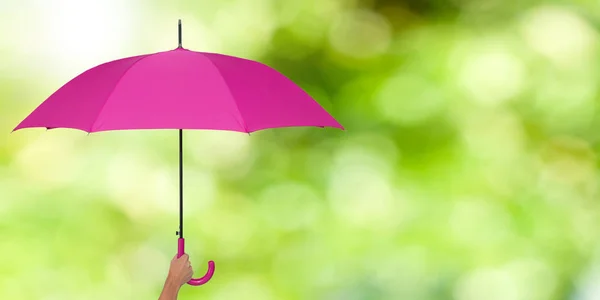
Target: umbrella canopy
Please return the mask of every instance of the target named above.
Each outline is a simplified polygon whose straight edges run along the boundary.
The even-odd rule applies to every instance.
[[[174,50],[126,58],[102,64],[86,71],[70,81],[54,93],[17,126],[15,130],[31,127],[69,128],[92,132],[135,129],[205,129],[250,132],[270,128],[300,126],[310,126],[344,128],[305,92],[293,82],[274,69],[258,62],[236,57],[212,53],[196,52],[180,47]]]
[[[25,128],[39,127],[51,129],[58,128],[68,128],[91,132],[142,129],[179,129],[180,221],[178,235],[178,256],[184,255],[183,218],[183,129],[229,130],[248,133],[269,128],[305,126],[344,128],[339,123],[302,89],[289,79],[274,69],[255,61],[220,54],[191,51],[181,46],[181,20],[179,26],[179,47],[173,50],[125,58],[105,63],[84,72],[61,87],[24,119],[13,131]],[[214,262],[210,260],[207,273],[201,278],[195,278],[189,281],[189,285],[200,285],[209,281],[214,273]]]

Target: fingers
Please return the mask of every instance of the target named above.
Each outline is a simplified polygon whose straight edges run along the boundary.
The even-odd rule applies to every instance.
[[[191,264],[189,264],[186,269],[187,273],[191,274],[189,275],[192,276],[193,274],[193,267],[192,269]]]
[[[177,259],[177,260],[186,262],[189,261],[189,257],[188,254],[183,254],[182,256]]]
[[[185,262],[189,261],[189,256],[187,254],[183,254],[182,256],[178,258],[176,254],[171,261],[171,263],[173,263],[177,261],[181,261],[185,263]]]
[[[193,275],[193,270],[192,272],[191,267],[186,274],[186,280],[185,280],[186,282],[192,279]]]

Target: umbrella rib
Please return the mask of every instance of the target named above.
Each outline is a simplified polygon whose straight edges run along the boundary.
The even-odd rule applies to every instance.
[[[146,55],[143,55],[134,62],[125,70],[116,83],[109,94],[98,113],[88,132],[93,132],[95,126],[100,116],[103,112],[106,106],[106,105],[112,96],[115,91],[117,87],[121,82],[122,80],[132,68],[142,60],[150,56],[152,56],[155,54],[150,54]]]
[[[224,84],[227,86],[227,90],[228,90],[235,108],[241,120],[237,121],[242,124],[240,124],[244,129],[246,133],[250,133],[246,124],[245,121],[235,97],[231,91],[231,89],[227,80],[218,67],[210,58],[211,57],[207,57],[210,62],[214,67],[220,76],[223,80]]]

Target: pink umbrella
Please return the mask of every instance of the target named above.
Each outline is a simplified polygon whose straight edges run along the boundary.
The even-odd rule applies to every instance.
[[[150,129],[179,129],[179,167],[180,185],[178,257],[184,254],[183,220],[183,177],[182,146],[184,129],[199,129],[235,131],[248,133],[269,128],[305,126],[344,128],[314,100],[297,85],[274,69],[255,61],[220,54],[190,51],[181,46],[181,20],[179,20],[179,47],[173,50],[120,59],[99,65],[82,73],[60,88],[38,107],[13,130],[38,127],[50,129],[59,128],[79,129],[88,133],[115,130]],[[188,284],[197,286],[208,282],[214,274],[214,262],[209,260],[207,273],[203,277],[191,279]]]

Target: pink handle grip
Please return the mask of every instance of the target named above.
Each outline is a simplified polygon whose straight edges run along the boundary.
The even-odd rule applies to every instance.
[[[202,285],[206,283],[211,279],[213,275],[215,270],[215,266],[214,261],[212,261],[212,260],[208,262],[208,269],[206,273],[203,277],[199,278],[193,278],[189,281],[188,282],[189,285],[196,286]],[[177,258],[181,257],[185,252],[184,247],[185,249],[185,243],[183,238],[179,238],[178,241],[178,249]]]

